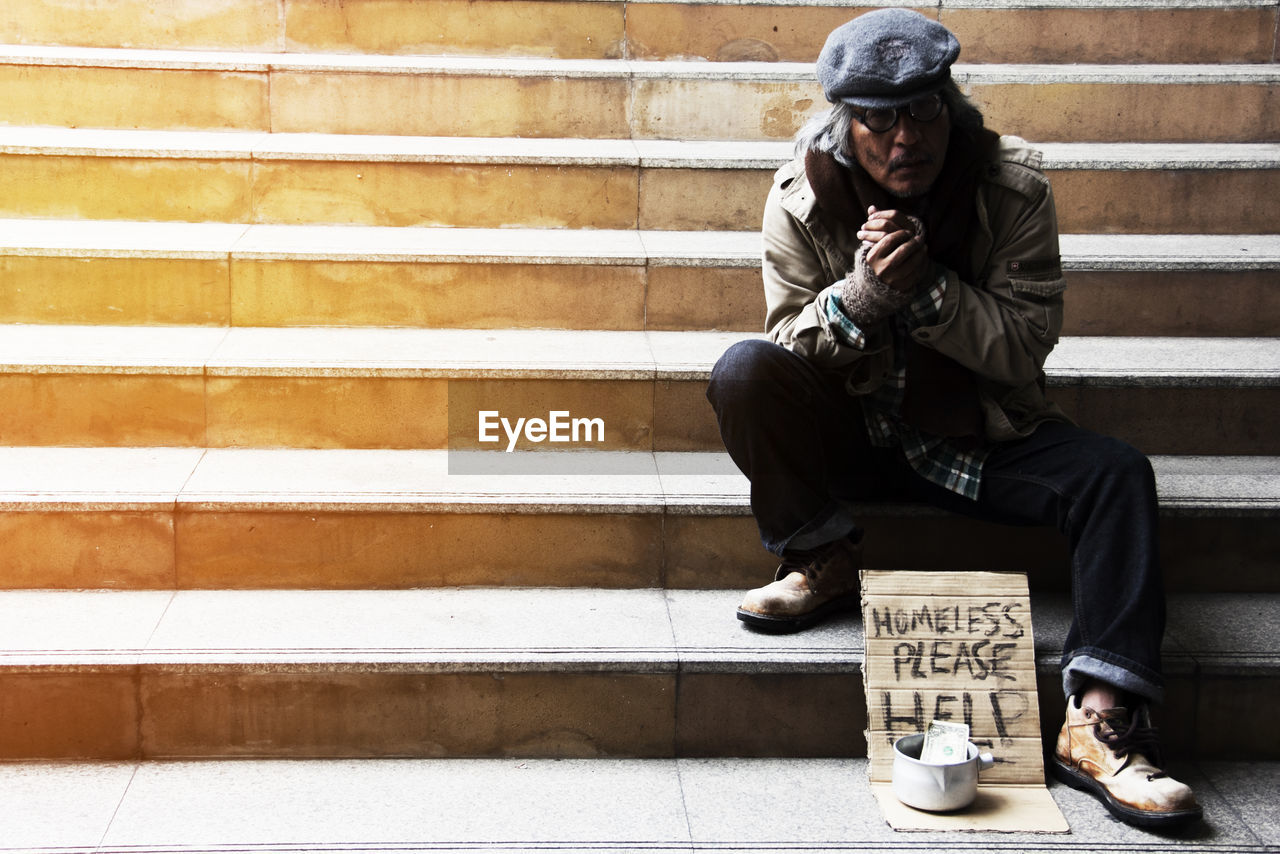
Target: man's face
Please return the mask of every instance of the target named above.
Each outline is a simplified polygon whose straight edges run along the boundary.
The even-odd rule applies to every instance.
[[[922,195],[928,191],[942,170],[949,138],[950,120],[946,108],[933,120],[925,122],[912,118],[906,106],[899,109],[896,123],[887,131],[876,133],[855,119],[851,127],[852,146],[857,161],[878,184],[894,197],[910,199]]]

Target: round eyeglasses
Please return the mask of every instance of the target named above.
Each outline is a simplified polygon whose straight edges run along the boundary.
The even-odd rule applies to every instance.
[[[904,108],[870,108],[860,114],[854,113],[859,122],[873,132],[878,133],[887,132],[895,126],[898,120],[900,111]],[[942,113],[943,103],[941,95],[936,94],[912,100],[905,107],[912,119],[921,122],[931,122]]]

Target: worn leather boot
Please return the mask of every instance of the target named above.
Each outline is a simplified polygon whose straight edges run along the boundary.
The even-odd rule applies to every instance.
[[[1153,828],[1174,826],[1199,818],[1202,811],[1189,787],[1171,778],[1157,767],[1160,763],[1158,743],[1145,705],[1134,711],[1118,708],[1099,711],[1077,705],[1077,698],[1068,699],[1065,721],[1059,735],[1051,768],[1055,777],[1072,787],[1090,792],[1099,798],[1116,819],[1138,826]]]
[[[738,618],[752,628],[775,633],[795,632],[811,626],[836,613],[857,609],[860,605],[858,572],[861,568],[862,545],[847,537],[806,552],[785,556],[775,575],[775,580],[766,586],[748,591],[737,610]]]

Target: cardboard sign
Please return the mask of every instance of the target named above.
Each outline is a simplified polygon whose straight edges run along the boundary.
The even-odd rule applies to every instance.
[[[867,571],[861,573],[866,651],[864,671],[867,694],[869,775],[890,824],[899,829],[966,829],[1066,831],[1066,824],[1045,788],[1029,595],[1025,575],[1019,573]],[[988,788],[980,803],[988,807],[941,817],[902,806],[891,793],[893,743],[900,736],[923,732],[934,719],[968,723],[972,741],[995,758],[996,766],[982,773],[979,786]]]

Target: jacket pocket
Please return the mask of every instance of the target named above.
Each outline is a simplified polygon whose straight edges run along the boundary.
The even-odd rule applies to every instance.
[[[1056,277],[1049,279],[1023,278],[1016,278],[1010,277],[1010,288],[1016,293],[1025,294],[1034,298],[1046,299],[1058,296],[1066,290],[1067,282],[1063,277]]]
[[[1060,256],[1009,261],[1006,266],[1005,273],[1009,280],[1011,289],[1015,292],[1045,299],[1055,297],[1062,293],[1066,287],[1066,281],[1062,273]]]
[[[1063,294],[1067,284],[1064,278],[1059,276],[1050,278],[1009,278],[1010,291],[1020,307],[1020,312],[1039,340],[1049,345],[1056,343],[1063,321]]]

